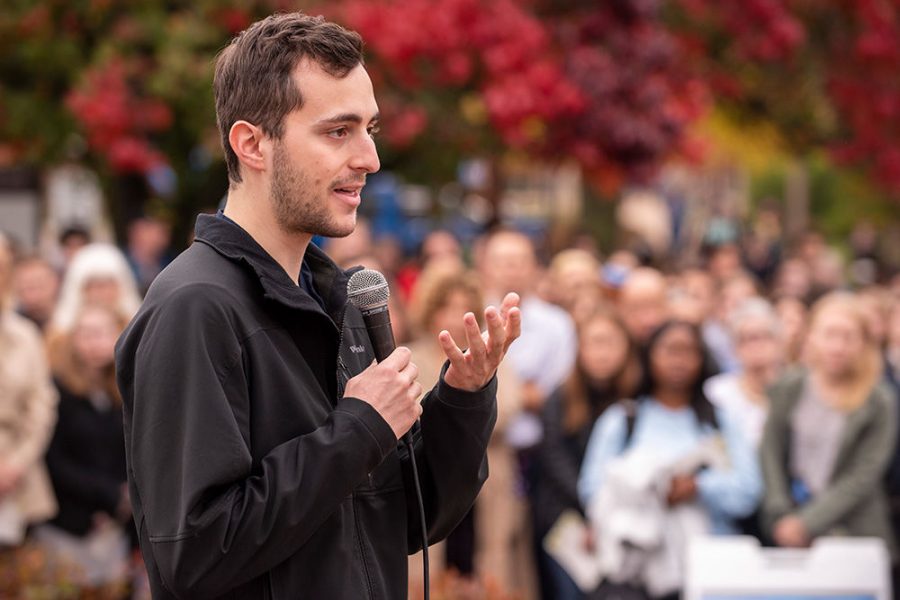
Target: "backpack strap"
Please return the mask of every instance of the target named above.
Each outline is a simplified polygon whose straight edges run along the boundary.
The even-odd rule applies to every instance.
[[[635,429],[638,409],[638,403],[635,399],[629,398],[620,401],[626,416],[626,431],[621,450],[623,453],[629,446]]]

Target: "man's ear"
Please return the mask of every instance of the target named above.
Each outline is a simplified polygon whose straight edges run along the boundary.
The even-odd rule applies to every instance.
[[[266,169],[263,147],[264,135],[260,127],[243,120],[238,120],[232,126],[229,132],[229,142],[239,161],[244,167],[254,171],[262,171]]]

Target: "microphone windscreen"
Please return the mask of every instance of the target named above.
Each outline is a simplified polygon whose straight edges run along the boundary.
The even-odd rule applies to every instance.
[[[361,310],[367,310],[387,306],[390,293],[389,287],[384,275],[373,269],[363,269],[353,274],[348,281],[347,287],[348,299],[354,306]]]

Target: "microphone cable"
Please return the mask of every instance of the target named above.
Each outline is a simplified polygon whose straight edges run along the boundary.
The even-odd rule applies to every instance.
[[[404,442],[408,451],[411,465],[420,521],[420,526],[422,543],[423,563],[424,591],[424,600],[430,600],[429,558],[428,551],[428,538],[425,511],[418,469],[415,457],[415,451],[412,433],[407,433],[404,437]]]

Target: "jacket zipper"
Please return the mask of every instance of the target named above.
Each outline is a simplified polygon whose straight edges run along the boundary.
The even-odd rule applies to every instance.
[[[345,304],[341,316],[340,323],[338,324],[339,332],[336,375],[337,380],[336,384],[337,396],[336,401],[343,397],[345,385],[343,373],[349,377],[350,373],[343,360],[341,355],[341,351],[343,346],[344,330],[344,322],[346,315],[348,304]],[[366,473],[370,487],[373,487],[372,473]]]
[[[363,542],[363,535],[356,505],[356,496],[352,494],[351,498],[358,541],[360,553],[366,585],[368,598],[374,598],[374,595],[369,570],[368,562],[366,557],[365,546]]]
[[[336,373],[337,379],[336,383],[337,397],[335,401],[339,400],[343,395],[345,385],[343,373],[349,374],[349,370],[344,363],[341,354],[343,345],[344,331],[344,322],[346,317],[347,307],[346,302],[341,313],[341,318],[337,326],[339,330],[339,335],[337,353],[337,364]]]

